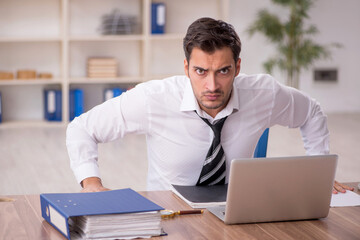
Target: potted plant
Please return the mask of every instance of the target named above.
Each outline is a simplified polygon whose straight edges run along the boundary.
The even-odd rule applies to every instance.
[[[277,56],[268,59],[263,65],[266,71],[270,73],[276,67],[287,73],[286,85],[296,88],[299,88],[299,77],[302,69],[307,69],[316,60],[330,57],[330,46],[323,46],[314,42],[314,41],[309,37],[319,32],[315,25],[310,24],[309,26],[305,26],[305,20],[310,18],[309,17],[308,13],[313,4],[313,0],[272,0],[273,3],[282,6],[288,10],[287,20],[283,23],[278,16],[265,9],[260,10],[258,13],[257,19],[251,24],[247,31],[251,36],[257,32],[265,35],[267,39],[276,45],[278,53]],[[339,47],[339,44],[330,44]]]

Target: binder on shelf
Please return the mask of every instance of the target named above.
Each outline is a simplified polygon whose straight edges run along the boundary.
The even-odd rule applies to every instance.
[[[164,3],[152,3],[151,6],[151,33],[154,34],[164,34],[165,32],[166,12],[166,8]]]
[[[51,121],[61,121],[62,119],[62,94],[61,90],[47,89],[45,90],[44,91],[44,115],[46,120]]]
[[[104,101],[106,101],[112,98],[119,96],[128,89],[120,88],[106,88],[104,91]]]
[[[75,117],[81,116],[80,115],[84,112],[84,94],[82,89],[71,89],[69,95],[69,118],[71,122]]]
[[[85,216],[87,217],[98,216],[105,219],[109,216],[110,224],[112,218],[117,215],[133,217],[143,212],[145,216],[144,221],[149,220],[148,212],[152,216],[151,220],[157,231],[154,231],[154,227],[152,229],[153,236],[163,234],[160,224],[161,220],[161,216],[160,212],[163,208],[144,197],[130,188],[125,189],[115,190],[110,191],[87,193],[58,193],[40,194],[41,214],[44,219],[69,239],[76,234],[79,226],[75,226],[77,221],[76,217]],[[138,231],[144,233],[149,232],[146,226],[140,227],[133,231],[134,227],[130,226],[119,233],[106,237],[121,238],[121,234],[127,234]],[[112,231],[104,229],[104,234],[111,235]],[[113,229],[122,228],[122,224],[121,224]],[[98,238],[105,238],[105,236],[98,236]],[[126,218],[123,223],[126,227]],[[139,223],[141,226],[141,218]]]
[[[2,121],[2,96],[0,91],[0,124]]]

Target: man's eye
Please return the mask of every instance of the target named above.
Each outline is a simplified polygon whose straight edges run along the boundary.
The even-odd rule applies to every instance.
[[[221,69],[220,72],[222,74],[226,74],[230,71],[229,70],[228,68],[224,69]]]
[[[202,75],[206,72],[202,69],[197,69],[195,70],[197,74]]]

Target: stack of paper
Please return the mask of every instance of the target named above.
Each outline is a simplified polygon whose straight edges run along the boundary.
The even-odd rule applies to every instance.
[[[152,236],[158,236],[162,234],[162,230],[160,225],[161,219],[160,211],[152,211],[154,212],[149,212],[126,214],[97,215],[91,216],[85,216],[73,217],[69,222],[69,224],[71,239],[115,239],[124,238],[128,239],[137,238],[148,238]]]
[[[360,195],[357,194],[357,193],[350,191],[347,190],[346,193],[344,193],[332,194],[332,196],[330,206],[333,207],[343,207],[356,206],[360,206]]]
[[[114,58],[90,58],[88,59],[87,68],[87,74],[89,78],[116,78],[117,76],[117,71],[118,63],[116,59]]]

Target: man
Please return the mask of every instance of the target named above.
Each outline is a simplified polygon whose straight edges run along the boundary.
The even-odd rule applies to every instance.
[[[148,190],[170,189],[170,184],[185,185],[196,185],[221,184],[227,182],[230,161],[235,158],[252,156],[258,140],[265,129],[277,124],[294,128],[300,127],[307,154],[329,154],[326,118],[317,102],[295,89],[281,85],[270,76],[262,74],[249,76],[240,73],[240,60],[241,42],[233,27],[229,24],[209,18],[200,18],[190,25],[183,43],[185,53],[184,68],[186,76],[175,76],[163,80],[151,81],[140,84],[133,89],[92,109],[74,120],[69,126],[67,132],[67,145],[71,162],[71,166],[78,181],[83,187],[83,192],[109,190],[102,185],[97,164],[97,143],[111,141],[131,133],[146,134],[149,166],[148,175]],[[334,192],[350,188],[335,183]],[[220,122],[222,130],[213,129]],[[215,166],[205,171],[211,164]],[[210,144],[215,149],[209,150]]]

